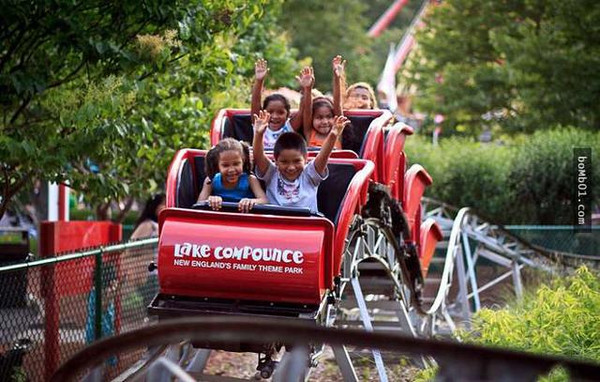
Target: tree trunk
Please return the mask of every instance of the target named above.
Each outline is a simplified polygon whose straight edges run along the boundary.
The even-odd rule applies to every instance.
[[[128,197],[123,209],[120,209],[118,214],[113,220],[113,222],[118,223],[122,223],[122,222],[126,215],[130,210],[133,205],[134,200],[132,197]]]
[[[96,207],[96,219],[100,221],[107,220],[109,220],[110,202],[108,203],[103,203]]]

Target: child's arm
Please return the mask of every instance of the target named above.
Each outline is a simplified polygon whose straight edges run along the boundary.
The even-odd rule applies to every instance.
[[[261,108],[261,99],[262,91],[264,80],[269,70],[267,63],[267,61],[261,58],[256,61],[255,66],[255,79],[252,90],[251,103],[251,115],[258,114]]]
[[[268,125],[270,117],[269,113],[263,110],[261,110],[259,114],[254,114],[253,117],[254,137],[253,138],[253,156],[255,165],[258,169],[260,174],[264,175],[267,171],[269,166],[269,159],[265,156],[264,151],[264,134]]]
[[[241,212],[249,212],[253,208],[255,204],[266,204],[268,201],[265,193],[256,177],[250,174],[249,179],[249,184],[255,198],[245,198],[241,200],[238,205]]]
[[[303,129],[303,134],[307,142],[309,141],[312,128],[312,85],[314,82],[314,75],[312,67],[305,67],[302,72],[306,71],[306,75],[311,77],[311,83],[310,87],[306,88],[303,95],[302,99],[302,103],[301,107],[303,111],[302,123]]]
[[[204,182],[203,187],[198,198],[198,202],[204,201],[208,201],[210,207],[214,210],[220,210],[222,203],[222,196],[211,195],[212,191],[212,184],[210,178],[206,177]]]
[[[311,92],[314,82],[314,78],[311,67],[304,67],[301,71],[299,76],[295,76],[301,88],[302,94],[306,94]],[[298,131],[299,129],[303,127],[303,122],[304,114],[303,114],[305,107],[304,102],[304,98],[302,98],[299,107],[298,111],[290,121],[290,124],[294,131]]]
[[[342,104],[342,94],[344,90],[345,86],[345,70],[346,60],[343,60],[342,55],[338,55],[333,58],[332,62],[333,76],[333,83],[334,115],[343,115]]]
[[[350,122],[346,117],[342,116],[336,116],[334,120],[334,125],[323,143],[320,150],[318,154],[314,160],[315,161],[314,165],[317,172],[321,175],[325,174],[327,163],[330,155],[333,149],[337,139],[341,136],[344,129],[346,125],[350,123]]]
[[[204,181],[202,189],[198,197],[198,198],[197,202],[206,201],[211,194],[212,192],[212,183],[209,177],[206,177]]]

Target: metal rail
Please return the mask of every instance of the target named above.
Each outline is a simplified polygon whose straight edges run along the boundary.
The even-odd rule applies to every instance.
[[[551,273],[563,273],[583,263],[592,261],[596,266],[600,265],[600,258],[548,250],[531,244],[506,230],[503,226],[491,224],[468,208],[457,209],[456,207],[425,197],[423,203],[426,218],[433,217],[446,233],[450,231],[443,263],[443,269],[438,290],[427,314],[434,334],[437,325],[436,318],[443,318],[452,329],[456,326],[454,321],[457,317],[468,327],[472,313],[478,311],[482,306],[479,294],[505,280],[511,278],[514,291],[517,298],[522,296],[523,291],[521,271],[524,267],[535,268]],[[483,259],[506,269],[505,273],[483,283],[477,276],[476,269],[478,262]],[[453,299],[450,295],[450,289],[454,282],[453,277],[457,278],[458,293]]]
[[[295,348],[304,349],[312,343],[326,343],[334,347],[349,345],[358,347],[405,353],[417,356],[426,354],[438,359],[439,369],[438,376],[447,381],[470,380],[486,380],[490,381],[511,380],[530,380],[534,377],[543,375],[556,366],[560,365],[566,368],[573,380],[587,379],[600,375],[600,364],[556,356],[538,355],[530,353],[453,342],[415,338],[390,332],[368,332],[363,330],[341,329],[316,326],[299,322],[287,322],[276,319],[262,319],[220,316],[216,317],[190,318],[173,320],[100,340],[78,352],[60,367],[50,381],[64,381],[71,380],[80,373],[101,362],[113,354],[145,346],[148,347],[176,343],[183,340],[231,342],[244,341],[259,343],[280,341]],[[290,381],[302,380],[305,370],[300,364],[308,365],[308,355],[304,352],[300,352],[304,362],[290,362],[290,367],[279,371]],[[164,363],[162,356],[156,362]],[[183,370],[179,367],[176,374],[180,374]]]
[[[109,245],[105,246],[100,246],[94,249],[81,251],[68,254],[64,254],[39,260],[21,263],[0,267],[0,274],[4,272],[9,272],[37,267],[59,263],[67,261],[109,253],[141,248],[149,245],[158,243],[158,238],[151,238],[127,242],[126,243]]]

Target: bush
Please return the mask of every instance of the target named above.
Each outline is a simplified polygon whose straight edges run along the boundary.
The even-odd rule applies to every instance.
[[[575,275],[562,279],[556,279],[549,285],[544,285],[535,292],[528,295],[517,305],[496,311],[484,308],[474,316],[471,331],[464,334],[465,341],[478,344],[502,347],[543,354],[553,354],[592,361],[600,362],[600,321],[597,316],[600,311],[600,278],[583,266],[576,271]],[[551,374],[552,379],[564,380],[567,374],[559,371]]]
[[[583,266],[576,271],[575,275],[564,279],[556,279],[548,285],[544,285],[536,291],[528,294],[514,306],[500,310],[482,309],[473,318],[471,331],[459,333],[464,341],[480,345],[498,347],[543,354],[553,354],[590,361],[600,362],[600,321],[597,317],[600,307],[600,278]],[[540,380],[557,382],[569,380],[566,371],[560,367],[552,370],[547,377]],[[417,381],[433,381],[438,367],[428,367],[417,374]]]
[[[416,135],[408,139],[405,148],[410,164],[421,163],[433,178],[433,185],[426,191],[426,195],[458,207],[469,206],[496,223],[505,224],[573,224],[575,175],[573,147],[589,147],[596,150],[591,156],[596,156],[600,147],[600,134],[574,128],[559,128],[552,130],[539,131],[530,136],[518,136],[505,145],[484,144],[463,138],[443,139],[438,147],[433,146],[422,136]],[[600,192],[600,166],[593,166],[594,173],[589,175],[594,189],[590,192],[597,197],[592,203],[597,205]]]
[[[511,223],[563,224],[567,225],[573,223],[575,208],[573,204],[576,181],[575,161],[573,147],[587,147],[597,150],[591,154],[597,157],[600,146],[600,134],[570,127],[536,132],[520,146],[513,161],[508,178],[508,186],[514,193],[514,200],[508,207],[511,217]],[[596,165],[592,167],[595,172],[588,175],[595,189],[587,191],[596,196],[596,205],[600,194],[600,167]]]
[[[437,148],[433,146],[420,136],[414,136],[407,139],[406,150],[409,160],[409,165],[418,163],[424,166],[433,179],[433,185],[426,191],[426,195],[458,207],[468,206],[498,222],[507,222],[506,207],[513,199],[511,191],[507,186],[507,179],[514,148],[492,144],[482,144],[469,139],[461,138],[452,138],[443,140]]]

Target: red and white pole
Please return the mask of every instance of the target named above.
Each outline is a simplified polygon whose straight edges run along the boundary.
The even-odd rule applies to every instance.
[[[48,221],[69,221],[69,187],[64,184],[48,183]]]

